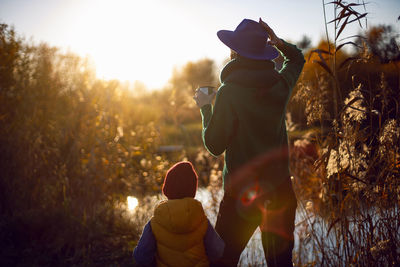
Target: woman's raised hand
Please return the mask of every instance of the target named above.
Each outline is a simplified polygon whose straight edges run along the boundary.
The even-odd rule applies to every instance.
[[[270,45],[278,46],[283,44],[282,40],[276,36],[276,35],[272,29],[272,28],[268,27],[270,26],[260,18],[259,17],[259,22],[267,32],[269,36],[269,40],[266,42]]]

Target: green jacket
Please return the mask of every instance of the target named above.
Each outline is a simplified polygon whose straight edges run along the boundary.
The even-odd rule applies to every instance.
[[[275,64],[271,61],[253,60],[241,57],[231,60],[222,70],[220,79],[221,85],[217,92],[216,99],[214,105],[209,104],[202,107],[201,111],[203,126],[202,136],[204,144],[208,151],[215,156],[225,153],[225,161],[223,173],[224,188],[229,181],[230,174],[239,167],[258,156],[280,148],[286,148],[288,144],[285,120],[286,107],[293,89],[305,63],[303,54],[296,46],[283,41],[283,45],[279,49],[284,59],[283,66],[279,72],[275,70]],[[289,175],[289,162],[286,158],[279,171],[279,179],[287,179]]]

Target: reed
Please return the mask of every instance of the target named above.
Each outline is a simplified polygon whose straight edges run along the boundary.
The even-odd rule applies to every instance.
[[[298,94],[307,100],[306,111],[315,112],[315,105],[321,109],[320,116],[312,117],[315,113],[308,116],[308,122],[312,125],[320,124],[320,128],[314,129],[294,143],[295,147],[292,157],[292,169],[295,175],[294,183],[300,204],[299,211],[302,216],[297,225],[302,229],[299,233],[299,250],[295,252],[297,266],[396,266],[400,263],[399,236],[400,219],[398,194],[400,189],[399,177],[400,139],[399,117],[397,100],[399,87],[389,88],[383,71],[379,81],[374,83],[360,82],[353,67],[372,64],[372,57],[361,35],[351,37],[357,41],[347,38],[339,39],[348,25],[355,23],[362,25],[362,20],[366,20],[367,12],[360,13],[356,8],[361,8],[365,11],[366,4],[363,0],[355,2],[335,1],[325,4],[323,0],[324,10],[326,5],[333,5],[334,16],[332,20],[325,22],[327,32],[329,24],[333,24],[333,42],[327,36],[327,49],[318,49],[311,51],[309,59],[316,53],[316,59],[312,61],[319,65],[322,71],[315,77],[318,83],[302,81]],[[356,56],[345,58],[338,64],[339,51],[349,45],[358,48]],[[340,80],[344,67],[354,83],[351,89],[343,88]],[[332,96],[333,108],[329,108],[322,98],[325,94]],[[307,153],[307,145],[313,147],[315,153]],[[321,92],[310,99],[310,91]],[[389,95],[397,97],[389,99]]]

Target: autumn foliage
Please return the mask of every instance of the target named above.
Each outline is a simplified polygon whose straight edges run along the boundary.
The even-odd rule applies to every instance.
[[[217,70],[213,60],[205,59],[189,63],[174,72],[168,84],[161,90],[149,92],[142,89],[139,83],[131,85],[114,80],[99,80],[89,60],[70,53],[64,53],[45,44],[33,44],[23,39],[8,25],[0,24],[0,192],[0,265],[90,265],[131,264],[131,254],[147,217],[128,219],[123,207],[127,196],[132,195],[143,201],[150,196],[158,197],[166,170],[177,161],[185,159],[193,162],[199,174],[201,187],[208,187],[215,202],[220,191],[222,158],[212,158],[202,147],[200,114],[192,98],[195,88],[200,85],[218,86]],[[400,62],[394,29],[388,26],[377,26],[360,35],[351,43],[342,46],[340,42],[323,40],[312,49],[306,39],[301,43],[307,62],[289,103],[287,121],[291,147],[290,151],[293,180],[302,216],[298,222],[299,237],[295,260],[298,266],[376,266],[380,264],[392,266],[400,262],[399,212],[400,168]],[[337,34],[341,28],[350,9],[340,1],[334,1],[338,7]],[[218,209],[218,203],[213,204],[212,210]],[[350,45],[355,49],[344,49]]]

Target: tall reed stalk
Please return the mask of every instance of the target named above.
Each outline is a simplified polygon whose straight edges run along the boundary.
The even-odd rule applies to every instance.
[[[314,141],[318,149],[318,157],[315,161],[303,158],[296,158],[294,173],[314,181],[314,186],[320,187],[320,192],[314,192],[315,199],[305,199],[301,194],[304,190],[304,184],[299,184],[299,179],[295,179],[295,184],[300,200],[300,216],[298,224],[300,245],[296,255],[297,265],[336,266],[400,266],[400,216],[399,212],[400,174],[400,132],[399,113],[395,112],[397,101],[388,96],[397,94],[399,88],[391,88],[387,85],[383,72],[377,87],[366,83],[355,83],[357,77],[353,75],[353,88],[342,88],[339,74],[344,67],[353,64],[368,64],[370,58],[367,51],[362,51],[360,46],[352,38],[362,38],[357,35],[339,39],[350,24],[358,23],[362,28],[362,22],[367,22],[366,4],[363,0],[346,2],[342,0],[332,1],[328,3],[322,0],[328,49],[314,49],[309,55],[318,54],[317,60],[313,61],[322,68],[324,75],[316,78],[324,81],[331,93],[333,112],[327,121],[320,119],[321,131],[314,133],[305,139]],[[357,56],[338,61],[340,50],[351,45],[358,49]],[[325,10],[329,4],[333,9],[333,18],[328,22]],[[328,24],[333,26],[332,43],[329,36]],[[310,100],[306,105],[315,105],[320,104]],[[321,90],[314,87],[313,90]]]

